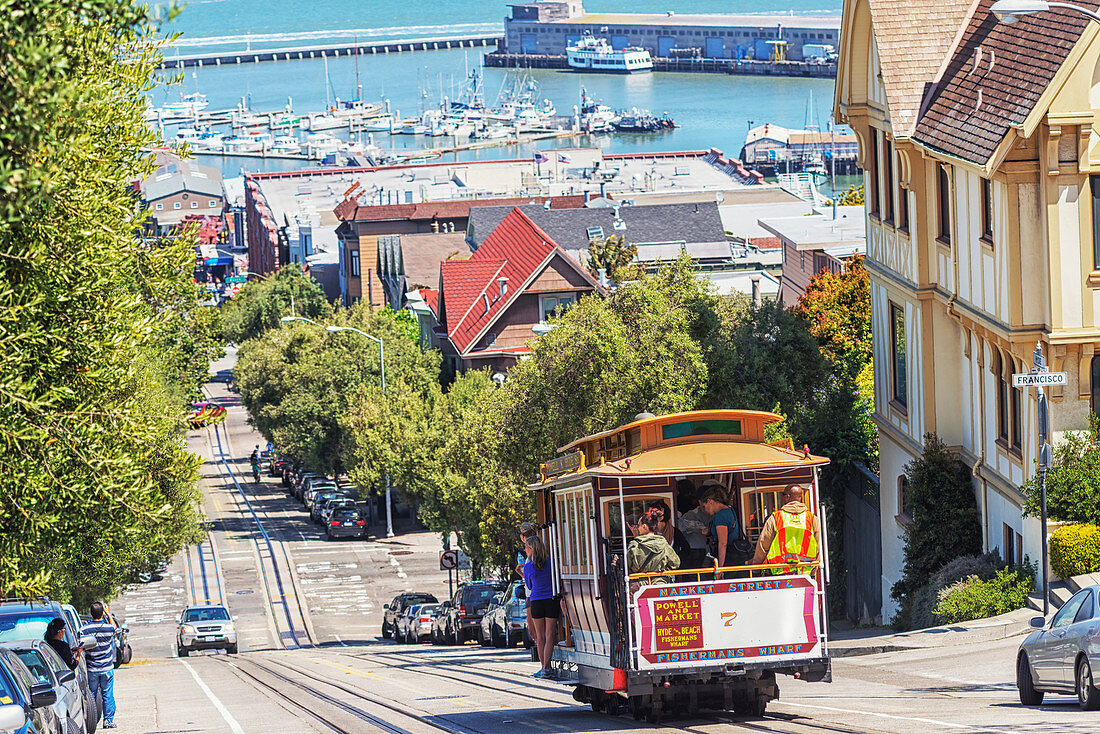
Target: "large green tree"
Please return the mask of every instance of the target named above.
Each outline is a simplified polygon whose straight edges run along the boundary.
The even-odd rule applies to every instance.
[[[223,326],[226,339],[237,344],[241,344],[279,326],[281,317],[295,315],[317,320],[330,318],[332,314],[332,307],[326,299],[319,284],[295,266],[287,266],[265,279],[253,279],[224,307]]]
[[[182,264],[180,247],[139,241],[135,236],[140,227],[130,184],[149,168],[142,150],[157,141],[141,116],[159,54],[155,31],[143,8],[121,0],[88,0],[77,5],[47,0],[33,3],[0,2],[0,110],[0,355],[0,525],[0,592],[29,595],[47,593],[81,602],[113,594],[148,554],[173,552],[196,534],[196,459],[184,449],[181,430],[185,407],[181,399],[200,378],[194,365],[210,354],[206,318],[194,303],[189,263]],[[177,322],[165,331],[166,317]]]

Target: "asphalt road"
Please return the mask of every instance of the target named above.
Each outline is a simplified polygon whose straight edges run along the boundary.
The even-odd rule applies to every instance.
[[[233,734],[317,732],[488,732],[686,731],[704,734],[731,731],[920,733],[938,730],[964,732],[1100,732],[1100,714],[1080,712],[1073,697],[1048,697],[1042,708],[1021,707],[1012,679],[1017,637],[993,643],[835,659],[833,684],[780,679],[781,695],[761,721],[711,713],[654,725],[594,713],[572,699],[569,688],[529,678],[537,667],[523,650],[484,649],[472,643],[460,648],[402,645],[380,638],[382,605],[402,590],[424,590],[446,597],[446,575],[438,570],[439,537],[425,533],[402,533],[388,541],[381,532],[367,540],[329,543],[274,479],[255,485],[246,480],[248,453],[260,439],[247,424],[243,409],[215,383],[210,393],[230,408],[224,430],[195,431],[187,438],[192,449],[204,457],[204,492],[210,539],[178,556],[162,579],[131,588],[112,605],[130,628],[135,661],[117,671],[118,724],[120,732],[229,732]],[[175,617],[186,604],[205,599],[225,601],[237,621],[241,653],[233,657],[215,651],[176,658]]]

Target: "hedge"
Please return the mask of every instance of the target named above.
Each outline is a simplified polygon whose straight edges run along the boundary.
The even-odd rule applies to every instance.
[[[1092,524],[1075,524],[1060,527],[1053,532],[1049,539],[1049,548],[1051,569],[1060,577],[1064,579],[1083,574],[1100,572],[1100,528]]]
[[[976,576],[970,576],[942,590],[934,614],[948,623],[955,623],[994,616],[1021,608],[1027,603],[1027,595],[1035,589],[1032,570],[1024,566],[1009,566],[998,571],[992,579],[984,580]]]

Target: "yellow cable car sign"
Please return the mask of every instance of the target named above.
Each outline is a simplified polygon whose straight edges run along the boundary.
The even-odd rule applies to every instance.
[[[572,472],[584,471],[585,467],[584,452],[579,450],[541,464],[540,468],[543,482],[547,481],[548,478]]]

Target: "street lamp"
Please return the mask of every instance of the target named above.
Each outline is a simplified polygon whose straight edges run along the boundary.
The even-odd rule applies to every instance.
[[[384,397],[386,385],[385,378],[384,341],[379,338],[353,327],[330,325],[325,327],[327,332],[332,333],[347,331],[354,332],[377,343],[380,349],[380,367],[382,393]],[[386,509],[387,537],[394,537],[392,518],[392,492],[388,470],[385,474],[386,491],[385,495],[386,501]],[[292,320],[296,317],[284,317],[282,321]]]
[[[280,319],[281,324],[285,324],[290,323],[296,321],[300,321],[308,323],[313,325],[320,326],[320,324],[316,322],[311,319],[305,317],[295,316],[285,316]]]
[[[259,278],[261,280],[266,280],[271,275],[264,275],[249,271],[242,271],[238,273],[239,275],[252,276]]]
[[[1015,23],[1022,16],[1034,14],[1047,11],[1053,8],[1062,8],[1069,9],[1087,16],[1093,20],[1100,22],[1100,14],[1087,8],[1069,3],[1048,1],[1049,0],[999,0],[991,5],[991,11],[999,21],[1008,24]]]

